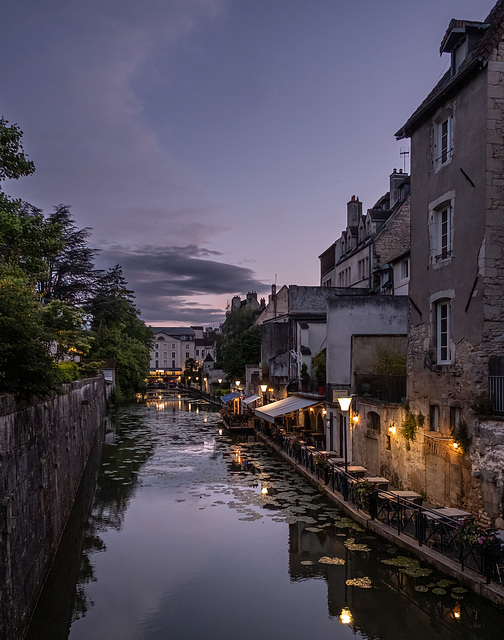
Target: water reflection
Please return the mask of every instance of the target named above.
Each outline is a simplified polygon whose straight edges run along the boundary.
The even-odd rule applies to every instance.
[[[384,640],[467,639],[496,638],[503,613],[413,560],[404,557],[401,551],[370,535],[327,502],[323,496],[250,435],[232,436],[220,430],[219,416],[205,403],[166,395],[120,413],[106,439],[92,510],[84,533],[72,620],[65,629],[71,640],[111,638],[125,640],[204,637],[208,640],[239,636],[243,639],[320,636],[342,639],[354,636]],[[31,635],[30,640],[50,637],[55,640],[66,637],[56,622],[60,600],[56,579],[45,607],[54,609],[53,622],[45,616],[44,635]],[[78,540],[74,535],[69,545],[76,551]]]

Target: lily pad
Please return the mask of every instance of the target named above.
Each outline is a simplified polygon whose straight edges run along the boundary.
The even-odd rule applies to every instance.
[[[341,558],[337,557],[333,557],[323,556],[318,561],[319,563],[335,565],[343,565],[345,564],[345,560]]]
[[[301,561],[301,565],[313,565],[314,563],[314,561],[308,560],[303,560],[305,561]]]
[[[456,594],[460,594],[467,593],[468,590],[466,588],[462,587],[454,587],[453,589],[452,587],[452,592]]]
[[[358,578],[350,579],[346,580],[345,584],[349,586],[354,586],[362,588],[372,588],[372,584],[370,578],[368,577],[361,577],[363,578]]]
[[[437,595],[445,595],[446,593],[445,589],[439,588],[441,587],[437,587],[433,589],[432,592]]]
[[[452,580],[448,579],[443,579],[437,582],[437,586],[441,588],[445,588],[456,583]]]
[[[363,552],[371,551],[370,547],[369,547],[365,544],[356,543],[354,538],[348,538],[344,543],[344,544],[349,550],[354,551],[365,551]]]

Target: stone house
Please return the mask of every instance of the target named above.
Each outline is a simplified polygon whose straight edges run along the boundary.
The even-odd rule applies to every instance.
[[[411,412],[422,415],[423,421],[406,466],[412,476],[403,479],[417,489],[423,488],[431,501],[466,508],[479,515],[481,520],[503,526],[502,509],[504,482],[504,425],[498,415],[504,413],[504,401],[501,375],[504,371],[504,51],[504,0],[499,0],[484,22],[452,20],[441,43],[441,53],[450,55],[451,67],[396,135],[398,139],[411,138],[411,255],[408,360],[408,398]],[[472,443],[460,442],[467,429]],[[467,451],[461,455],[462,443]]]
[[[289,391],[298,385],[304,363],[311,379],[315,377],[312,368],[312,357],[325,348],[326,338],[326,308],[327,298],[335,291],[328,287],[290,285],[282,287],[278,293],[274,289],[268,304],[256,321],[261,327],[261,365],[263,378],[268,380],[276,389],[276,397],[284,397],[287,393],[287,386],[291,384]],[[318,383],[314,389],[318,393]]]
[[[409,233],[410,215],[409,192],[409,176],[401,171],[394,169],[389,179],[390,188],[364,216],[362,212],[362,202],[354,195],[347,204],[347,224],[340,237],[319,256],[321,285],[344,288],[358,288],[379,293],[396,294],[395,288],[407,284],[409,273]],[[392,264],[400,256],[399,270],[393,269]]]

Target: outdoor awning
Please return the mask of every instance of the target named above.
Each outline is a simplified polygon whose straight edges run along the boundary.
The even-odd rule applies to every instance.
[[[274,423],[276,417],[278,417],[294,411],[318,404],[319,401],[309,400],[308,399],[295,396],[290,396],[278,401],[255,409],[255,414],[259,417],[264,419],[269,422]]]
[[[243,404],[251,404],[260,398],[262,396],[258,396],[256,392],[253,396],[249,396],[248,398],[243,398],[242,403]]]
[[[240,396],[240,393],[234,392],[226,395],[222,396],[221,400],[226,403]]]

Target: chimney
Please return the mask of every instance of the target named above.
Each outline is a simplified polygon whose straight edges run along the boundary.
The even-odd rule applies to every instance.
[[[360,218],[362,214],[362,203],[357,196],[353,195],[351,199],[347,204],[347,227],[357,227],[359,223]]]
[[[398,201],[399,201],[400,197],[400,186],[404,180],[408,175],[401,170],[394,169],[390,177],[390,203],[389,207],[391,210]]]

